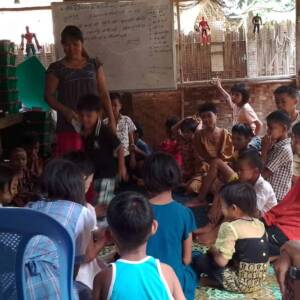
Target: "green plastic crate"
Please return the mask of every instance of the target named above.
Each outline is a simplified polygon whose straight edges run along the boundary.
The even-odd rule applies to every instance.
[[[0,40],[0,52],[9,52],[14,50],[14,43],[13,43],[9,40]]]
[[[3,65],[6,66],[12,65],[10,66],[15,66],[16,60],[16,55],[12,53],[10,53],[0,52],[0,65],[3,66]]]
[[[1,102],[0,105],[0,110],[5,111],[3,112],[8,112],[10,114],[14,114],[19,113],[19,111],[21,108],[21,103],[20,101],[17,101],[13,102]]]
[[[16,68],[15,66],[11,66],[7,65],[8,66],[1,66],[0,64],[0,77],[16,77]]]
[[[18,90],[8,90],[4,91],[0,91],[0,102],[11,102],[18,101],[19,97],[19,95]]]
[[[1,78],[0,79],[0,90],[13,90],[17,89],[17,78],[13,77],[3,77]]]

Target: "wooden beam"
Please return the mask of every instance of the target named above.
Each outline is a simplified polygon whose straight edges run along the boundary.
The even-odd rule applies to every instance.
[[[37,6],[35,7],[23,7],[7,8],[0,8],[0,12],[16,12],[20,11],[20,12],[24,11],[28,11],[43,10],[51,10],[51,6]]]
[[[299,83],[300,76],[299,71],[300,73],[300,0],[296,0],[296,80],[298,88],[299,86],[300,81]]]
[[[183,78],[182,61],[182,52],[181,54],[182,44],[181,28],[180,15],[179,0],[177,0],[176,3],[177,22],[178,39],[178,47],[179,63],[180,81],[180,83],[183,83]]]

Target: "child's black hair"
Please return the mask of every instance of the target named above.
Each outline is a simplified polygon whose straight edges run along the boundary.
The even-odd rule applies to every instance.
[[[77,110],[80,111],[87,111],[91,112],[95,111],[98,112],[102,110],[102,107],[100,97],[96,95],[94,95],[90,94],[92,95],[87,95],[80,98],[77,105]]]
[[[138,134],[139,138],[143,138],[144,136],[144,132],[142,127],[137,123],[135,123],[136,128],[135,132]]]
[[[194,133],[199,125],[199,122],[197,120],[190,118],[188,118],[184,120],[183,121],[180,126],[181,131],[184,132],[192,132]]]
[[[250,97],[249,88],[243,83],[235,83],[231,88],[231,93],[240,93],[242,96],[242,101],[244,104],[248,102],[249,102]]]
[[[86,152],[82,151],[74,151],[68,153],[63,156],[63,159],[65,159],[72,162],[80,169],[81,173],[85,176],[89,176],[95,173],[95,167],[92,160],[90,158]]]
[[[253,218],[256,214],[257,208],[257,202],[256,193],[253,186],[251,184],[245,183],[236,182],[232,182],[223,186],[220,192],[220,196],[225,202],[229,206],[236,205],[243,212],[249,216]]]
[[[299,93],[298,89],[292,86],[279,86],[274,92],[273,91],[274,95],[279,95],[286,94],[290,97],[293,98],[297,98],[299,97]]]
[[[64,43],[69,39],[72,40],[79,41],[83,42],[84,40],[82,31],[76,26],[72,25],[69,25],[65,27],[61,33],[61,42]]]
[[[113,101],[117,100],[118,101],[121,103],[122,97],[120,93],[114,92],[112,92],[108,95],[110,96],[110,100]]]
[[[199,114],[209,112],[213,112],[211,113],[217,114],[217,109],[215,105],[211,102],[207,102],[199,106],[198,111]]]
[[[170,129],[179,122],[179,118],[176,116],[172,116],[168,118],[165,123],[165,127],[168,129]]]
[[[22,140],[21,146],[27,149],[31,147],[39,142],[39,138],[37,133],[35,132],[28,132],[23,135]]]
[[[41,188],[43,193],[51,200],[68,200],[76,203],[85,204],[85,191],[84,180],[80,169],[73,163],[67,160],[63,159],[54,159],[48,163],[45,168],[41,178]]]
[[[245,151],[240,155],[238,160],[241,161],[246,161],[253,167],[258,169],[260,173],[262,172],[264,168],[264,164],[262,159],[258,151],[253,149],[250,149]]]
[[[153,193],[158,194],[176,188],[181,182],[181,172],[179,167],[177,163],[174,158],[170,155],[162,152],[156,152],[147,158],[144,165],[144,180],[147,190]]]
[[[292,132],[295,136],[300,137],[300,122],[296,123],[292,128]]]
[[[107,221],[113,233],[116,237],[121,246],[128,250],[132,250],[146,242],[151,233],[152,225],[154,218],[151,206],[148,200],[143,196],[135,192],[125,192],[116,196],[110,203],[107,210]]]
[[[239,124],[235,124],[232,128],[232,134],[235,133],[239,135],[241,135],[247,138],[250,138],[254,136],[253,130],[252,129],[248,124],[240,123]]]
[[[279,110],[277,110],[268,115],[266,119],[267,120],[267,124],[273,123],[277,123],[282,125],[286,127],[287,127],[287,131],[289,129],[291,125],[291,121],[289,116],[286,112]]]
[[[5,187],[5,185],[10,184],[12,180],[16,175],[17,173],[13,167],[8,164],[2,163],[0,165],[0,191],[3,192]]]

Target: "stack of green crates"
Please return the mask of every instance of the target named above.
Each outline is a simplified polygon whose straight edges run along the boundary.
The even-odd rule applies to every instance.
[[[7,40],[0,40],[0,112],[7,114],[13,114],[18,113],[21,107],[21,103],[19,100],[19,96],[17,88],[16,65],[15,67],[16,61],[16,56],[14,53],[14,45],[11,41]]]
[[[36,111],[29,111],[24,113],[24,124],[23,128],[24,132],[29,133],[35,133],[39,138],[41,145],[41,151],[44,156],[48,156],[51,154],[54,132],[54,128],[52,120],[51,113],[50,112]]]

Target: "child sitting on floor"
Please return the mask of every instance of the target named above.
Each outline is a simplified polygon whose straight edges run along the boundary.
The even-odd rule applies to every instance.
[[[219,90],[225,98],[226,102],[231,108],[233,112],[233,126],[237,123],[241,123],[248,124],[252,128],[255,135],[259,134],[262,127],[262,123],[259,119],[252,106],[248,103],[250,98],[249,91],[247,87],[242,83],[234,84],[231,88],[230,94],[222,87],[221,80],[218,78],[212,80],[212,82]]]
[[[144,180],[146,188],[152,195],[150,202],[154,212],[154,216],[158,223],[158,228],[156,233],[149,239],[147,249],[147,254],[160,259],[164,263],[169,264],[174,270],[180,282],[186,298],[190,300],[194,299],[194,295],[196,286],[196,281],[195,274],[189,266],[191,262],[192,248],[192,233],[196,228],[195,220],[191,210],[176,202],[172,198],[172,190],[180,184],[181,178],[180,170],[175,160],[168,154],[158,152],[149,157],[145,162],[144,171]]]
[[[180,151],[179,144],[176,138],[177,136],[172,130],[173,126],[175,126],[179,121],[179,120],[176,116],[172,116],[167,119],[165,123],[166,132],[167,138],[166,140],[162,141],[159,147],[160,151],[162,151],[171,155],[176,161],[181,168],[183,164],[183,162],[182,157]]]
[[[98,217],[100,217],[103,210],[103,206],[107,206],[111,200],[113,198],[116,184],[116,178],[118,175],[120,179],[127,180],[127,173],[124,156],[124,149],[120,141],[108,126],[104,125],[101,119],[101,110],[102,112],[101,102],[98,96],[88,95],[79,100],[77,108],[82,128],[78,127],[82,136],[85,149],[91,159],[93,160],[95,167],[94,189],[97,194],[96,212]],[[115,152],[117,155],[117,162],[114,156]]]
[[[291,86],[279,86],[274,92],[274,97],[276,105],[278,110],[282,110],[286,112],[289,116],[291,120],[291,126],[295,125],[296,123],[300,121],[300,114],[298,109],[297,108],[298,103],[299,99],[299,93],[297,89]]]
[[[15,195],[17,194],[18,190],[18,180],[16,171],[10,166],[7,164],[0,164],[0,208],[3,206],[9,206],[11,203]]]
[[[194,255],[193,260],[193,266],[198,274],[206,274],[211,282],[210,284],[231,291],[245,293],[249,293],[260,289],[266,277],[269,257],[266,231],[262,222],[255,218],[256,210],[256,196],[254,188],[250,184],[242,183],[232,183],[223,187],[220,193],[222,211],[225,217],[226,222],[222,223],[215,244],[208,250],[207,254]]]
[[[202,187],[199,191],[199,195],[198,197],[199,203],[204,202],[209,191],[211,191],[212,186],[217,178],[221,178],[223,182],[227,183],[236,180],[237,178],[236,172],[237,168],[237,163],[239,156],[251,146],[249,144],[253,136],[252,130],[250,126],[246,124],[235,124],[232,129],[232,143],[234,148],[234,152],[231,159],[229,160],[229,164],[221,159],[215,159],[211,161],[209,170],[207,176],[204,178]]]
[[[289,192],[279,204],[274,207],[268,212],[263,216],[268,234],[269,238],[270,255],[275,256],[279,255],[279,249],[286,241],[291,240],[300,240],[300,203],[299,199],[300,191],[300,181],[298,180]],[[300,150],[300,140],[298,136],[300,136],[300,123],[295,124],[292,129],[293,132],[292,139],[293,146],[296,152]]]
[[[40,156],[39,155],[40,147],[40,143],[38,139],[38,136],[34,133],[28,133],[23,136],[23,140],[22,145],[25,150],[27,154],[27,167],[28,169],[34,177],[38,178],[41,176],[43,169],[43,162]]]
[[[98,252],[93,252],[99,250],[99,247],[98,249],[94,247],[90,248],[88,246],[86,253],[86,259],[88,262],[81,265],[75,281],[82,283],[78,286],[80,299],[83,298],[83,293],[90,300],[93,287],[93,282],[94,278],[101,270],[105,265],[101,260],[97,259]],[[79,169],[83,177],[85,186],[85,195],[90,187],[93,181],[94,172],[95,172],[93,163],[86,153],[81,151],[75,151],[64,155],[63,158],[75,164]],[[99,240],[103,241],[103,245],[104,246],[100,245],[100,249],[105,246],[106,238],[106,230],[103,228],[98,228],[96,212],[94,207],[88,203],[86,203],[86,206],[90,212],[93,217],[93,230],[91,233],[94,240]]]
[[[147,241],[152,234],[157,230],[157,223],[154,219],[153,213],[148,200],[141,195],[131,192],[126,192],[115,197],[108,206],[107,218],[113,239],[118,247],[120,258],[108,268],[97,275],[94,282],[93,296],[93,300],[108,299],[114,300],[116,299],[129,300],[140,299],[163,300],[172,299],[181,300],[185,299],[179,282],[173,270],[169,266],[162,263],[158,260],[146,254]]]
[[[291,141],[289,137],[289,131],[291,123],[289,116],[284,111],[275,111],[267,116],[267,122],[268,130],[262,141],[262,158],[265,164],[265,168],[262,174],[265,179],[271,183],[278,202],[281,201],[291,188],[292,176],[292,165],[293,155],[291,145]]]
[[[233,152],[233,147],[230,133],[226,129],[217,127],[217,111],[216,106],[212,103],[205,103],[199,107],[198,111],[203,123],[203,129],[197,131],[194,138],[195,148],[200,160],[210,163],[214,159],[219,158],[227,162],[232,156]]]
[[[86,256],[87,247],[98,249],[93,252],[97,253],[104,244],[101,240],[94,241],[91,234],[94,224],[93,217],[85,205],[85,193],[84,182],[82,174],[77,166],[69,161],[61,159],[54,159],[47,164],[43,173],[41,180],[41,187],[45,198],[33,203],[29,203],[26,207],[47,214],[63,225],[68,231],[75,242],[75,268],[74,275],[76,276],[79,265],[93,259]],[[25,298],[29,300],[38,299],[61,299],[59,292],[60,288],[59,286],[58,273],[61,267],[58,263],[58,259],[55,246],[47,237],[41,236],[37,236],[32,239],[27,246],[24,256],[25,276]],[[73,294],[75,299],[77,299],[77,292],[74,287]]]
[[[19,207],[23,207],[28,202],[33,200],[34,194],[36,191],[37,184],[36,180],[28,168],[27,163],[27,152],[22,148],[18,147],[12,150],[10,157],[11,166],[16,170],[18,179],[18,194],[15,196],[13,201],[15,205]]]
[[[192,117],[188,117],[179,121],[179,122],[172,127],[172,132],[176,135],[182,157],[183,162],[182,169],[183,177],[183,181],[186,182],[192,179],[192,178],[196,173],[195,157],[194,136],[196,131],[200,124],[199,121]]]
[[[265,213],[277,204],[276,196],[272,187],[268,181],[267,181],[261,176],[264,166],[262,159],[258,152],[254,150],[248,150],[243,153],[240,157],[238,163],[238,176],[240,181],[253,185],[256,193],[257,203],[257,209],[260,215]]]

